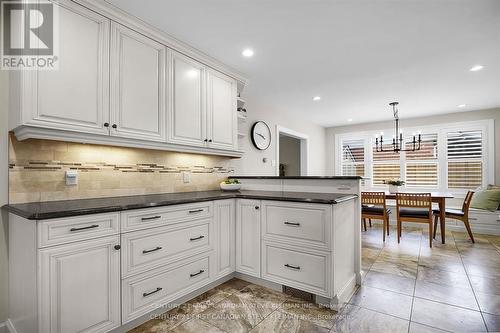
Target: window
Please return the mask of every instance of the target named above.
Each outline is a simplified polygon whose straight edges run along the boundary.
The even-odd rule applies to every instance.
[[[483,173],[482,155],[483,147],[482,131],[457,131],[447,133],[448,175],[448,188],[474,189],[482,185]]]
[[[342,146],[342,175],[353,176],[358,176],[365,177],[365,167],[364,163],[365,159],[364,144],[364,140],[344,140]]]
[[[377,152],[374,146],[373,149],[373,186],[380,186],[385,184],[385,182],[391,179],[400,178],[400,156],[398,153],[394,153],[392,149],[392,144],[383,144],[383,151]]]
[[[406,183],[406,187],[437,188],[438,186],[438,157],[437,153],[438,149],[438,133],[432,133],[430,134],[425,134],[421,135],[422,142],[421,145],[421,149],[417,151],[410,151],[406,152],[406,163],[405,167]],[[406,149],[412,149],[413,144],[408,142],[414,137],[412,136],[407,139]]]
[[[392,152],[392,141],[389,137],[384,145],[384,151],[378,153],[374,146],[374,134],[380,131],[341,134],[336,136],[337,151],[336,162],[336,173],[344,175],[355,175],[367,177],[366,186],[376,189],[383,189],[387,180],[394,178],[399,178],[406,181],[406,187],[420,191],[448,191],[458,194],[494,182],[494,124],[492,120],[482,120],[461,123],[430,125],[419,128],[404,128],[402,133],[411,133],[418,130],[423,130],[421,149],[417,151],[409,151],[397,153]],[[406,134],[406,149],[411,149],[413,135]],[[387,132],[393,132],[389,129],[381,129]]]

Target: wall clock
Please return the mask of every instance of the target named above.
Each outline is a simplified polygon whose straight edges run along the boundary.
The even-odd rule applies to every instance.
[[[251,129],[251,136],[252,142],[257,149],[261,150],[265,150],[270,146],[271,140],[271,132],[268,126],[265,122],[261,121],[257,121],[259,122],[254,123]]]

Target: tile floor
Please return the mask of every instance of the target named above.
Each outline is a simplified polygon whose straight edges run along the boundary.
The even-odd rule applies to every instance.
[[[364,282],[344,308],[339,312],[293,298],[284,294],[239,280],[234,279],[134,329],[131,333],[162,332],[228,332],[392,332],[496,332],[500,331],[500,237],[480,235],[475,235],[476,243],[472,244],[465,233],[447,232],[445,246],[436,240],[432,249],[428,247],[428,234],[420,228],[409,228],[404,230],[401,244],[397,244],[394,229],[384,245],[382,241],[381,228],[375,226],[363,233],[363,258]]]

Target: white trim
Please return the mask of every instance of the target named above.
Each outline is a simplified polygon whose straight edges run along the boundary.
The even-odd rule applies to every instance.
[[[301,170],[301,176],[307,176],[309,173],[309,136],[305,134],[289,129],[279,125],[276,125],[276,175],[279,175],[279,137],[281,132],[287,136],[295,138],[300,140],[301,146],[301,152],[300,150],[301,158],[300,166]]]
[[[447,174],[446,133],[453,130],[467,130],[480,129],[484,132],[483,143],[483,159],[484,171],[483,186],[487,184],[491,184],[495,182],[495,158],[494,123],[493,119],[482,120],[436,124],[417,127],[406,127],[402,128],[403,132],[410,132],[422,131],[423,134],[430,133],[437,133],[438,135],[438,187],[429,189],[435,191],[439,190],[451,192],[455,195],[463,195],[465,191],[458,189],[447,189]],[[335,160],[334,171],[337,176],[342,173],[341,149],[342,140],[351,139],[365,139],[365,177],[370,179],[368,187],[373,187],[372,182],[372,169],[373,161],[372,142],[376,133],[384,132],[384,136],[391,138],[393,129],[376,129],[378,130],[363,131],[335,134],[334,140],[335,152]],[[401,176],[404,177],[404,166],[402,157],[400,157],[401,168]],[[427,190],[424,188],[413,188],[417,191],[422,191]]]
[[[243,151],[226,150],[203,147],[194,147],[177,144],[170,144],[162,142],[148,141],[111,136],[84,133],[28,126],[22,126],[14,129],[14,134],[19,141],[32,138],[39,139],[65,141],[81,143],[96,144],[113,146],[139,148],[194,153],[211,155],[235,157],[242,157]]]

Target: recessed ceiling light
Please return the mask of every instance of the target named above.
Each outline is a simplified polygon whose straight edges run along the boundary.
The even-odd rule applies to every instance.
[[[457,107],[462,108],[463,108],[467,105],[465,104],[460,104],[458,105],[457,106]]]
[[[313,101],[317,101],[321,100],[321,97],[319,96],[315,96],[311,99],[313,99]]]
[[[479,71],[483,69],[485,67],[481,65],[476,65],[472,67],[471,66],[470,71]]]
[[[254,51],[252,49],[246,48],[248,49],[243,50],[242,55],[246,57],[252,57],[254,55]]]
[[[346,120],[349,122],[352,122],[353,120],[354,119],[350,118]]]

